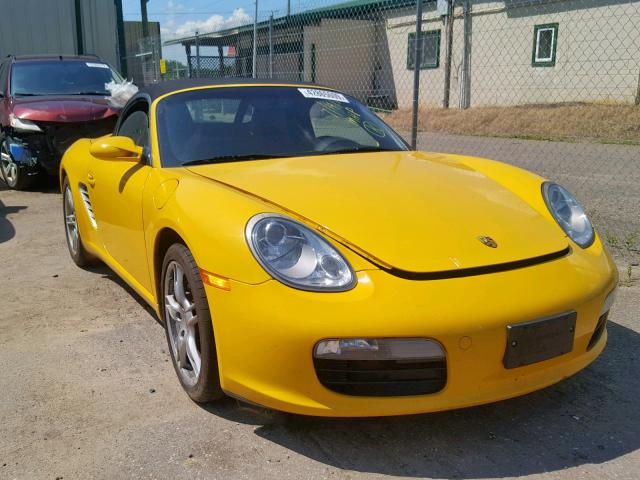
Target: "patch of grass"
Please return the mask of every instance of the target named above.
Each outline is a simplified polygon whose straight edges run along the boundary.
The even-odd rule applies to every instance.
[[[632,251],[637,251],[639,246],[638,235],[640,235],[637,232],[630,234],[625,238],[624,243],[625,248]]]
[[[604,239],[606,244],[613,248],[618,248],[621,246],[621,242],[618,236],[608,231],[604,231]]]
[[[623,287],[629,287],[635,284],[636,280],[633,275],[633,269],[632,264],[628,264],[627,268],[625,272],[621,272],[620,275],[619,285]]]
[[[426,108],[419,111],[419,130],[423,131],[465,135],[500,137],[555,141],[613,143],[617,144],[640,145],[640,106],[613,104],[575,104],[530,105],[503,107],[476,107],[464,110],[458,109]],[[379,114],[385,121],[398,130],[409,130],[411,125],[411,109],[407,109]]]

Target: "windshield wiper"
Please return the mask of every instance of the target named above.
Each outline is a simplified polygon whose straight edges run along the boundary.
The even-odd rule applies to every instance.
[[[317,155],[343,154],[355,153],[378,152],[397,151],[401,151],[398,149],[385,148],[375,147],[368,147],[364,146],[360,147],[345,149],[329,151],[322,151],[314,153]]]
[[[92,95],[109,96],[109,93],[104,91],[103,92],[95,91],[83,91],[79,92],[75,92],[67,94],[69,95]]]
[[[46,96],[46,94],[30,93],[16,93],[13,95],[18,96]]]
[[[182,163],[182,166],[187,166],[202,165],[216,163],[222,163],[239,161],[252,160],[266,159],[285,158],[290,157],[290,155],[278,155],[256,154],[247,154],[245,155],[229,155],[214,157],[207,159],[193,160]]]

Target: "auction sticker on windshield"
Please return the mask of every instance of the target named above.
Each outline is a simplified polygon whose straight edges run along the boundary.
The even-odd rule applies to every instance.
[[[307,98],[315,98],[327,100],[332,100],[345,103],[349,103],[349,100],[343,95],[339,93],[331,91],[318,89],[298,88],[298,89],[303,96]]]
[[[105,64],[101,63],[98,63],[86,62],[86,64],[88,67],[95,68],[100,68],[109,69],[109,66]]]

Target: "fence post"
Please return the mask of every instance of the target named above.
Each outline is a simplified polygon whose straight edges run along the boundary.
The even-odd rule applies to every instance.
[[[417,141],[418,113],[419,105],[419,91],[420,71],[422,52],[421,23],[422,25],[422,0],[416,0],[416,20],[415,43],[414,73],[413,90],[413,103],[412,120],[411,143],[411,148],[416,151]]]
[[[219,67],[219,77],[223,78],[224,76],[225,78],[224,56],[223,48],[222,44],[217,46],[218,51],[219,61],[220,62]]]
[[[639,71],[638,78],[638,85],[635,100],[635,105],[638,106],[640,105],[640,73]]]
[[[185,51],[187,59],[187,69],[188,78],[192,78],[193,77],[192,66],[191,45],[187,43],[185,45]]]
[[[471,20],[470,10],[471,6],[470,0],[464,0],[463,7],[464,26],[463,27],[464,35],[463,43],[462,76],[462,89],[460,97],[460,108],[465,109],[470,108],[470,64]]]
[[[258,0],[255,0],[254,28],[253,29],[253,52],[252,73],[252,77],[257,79],[257,40],[258,42],[257,33],[257,28],[258,6]]]
[[[446,52],[444,70],[444,87],[443,108],[449,108],[450,100],[451,71],[452,51],[453,29],[453,24],[454,20],[453,13],[453,4],[454,0],[447,0],[446,34]]]
[[[273,13],[271,13],[269,20],[269,78],[273,78]]]
[[[159,63],[160,63],[159,55],[157,55],[156,45],[155,38],[151,37],[150,36],[151,56],[151,61],[153,69],[153,83],[158,83],[160,75],[160,67]]]
[[[200,48],[199,33],[197,30],[195,34],[196,57],[196,78],[200,77],[201,64],[200,53]]]

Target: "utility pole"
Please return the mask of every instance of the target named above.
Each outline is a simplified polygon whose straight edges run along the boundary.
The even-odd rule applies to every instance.
[[[269,78],[273,78],[273,12],[272,12],[269,19]]]
[[[420,71],[422,60],[422,0],[416,0],[416,16],[415,39],[414,79],[413,84],[413,103],[412,120],[411,143],[411,148],[416,151],[417,141],[418,113],[419,109],[419,93]]]
[[[197,66],[196,78],[200,77],[201,66],[200,49],[200,42],[199,31],[196,30],[195,35],[196,58],[196,68]]]
[[[291,0],[287,0],[287,17],[289,17],[291,12]]]
[[[258,0],[255,0],[254,28],[253,31],[253,53],[252,76],[253,78],[257,78],[257,28],[258,6]]]
[[[471,44],[471,0],[464,0],[463,6],[464,30],[462,69],[462,91],[460,97],[460,108],[465,109],[470,108],[470,66]]]
[[[451,65],[452,61],[453,22],[454,21],[453,14],[453,0],[447,0],[447,12],[445,28],[446,26],[446,50],[444,70],[444,85],[443,108],[449,108],[450,100]]]
[[[142,25],[143,37],[146,38],[149,36],[148,20],[147,5],[147,4],[149,0],[140,0],[141,9]]]

